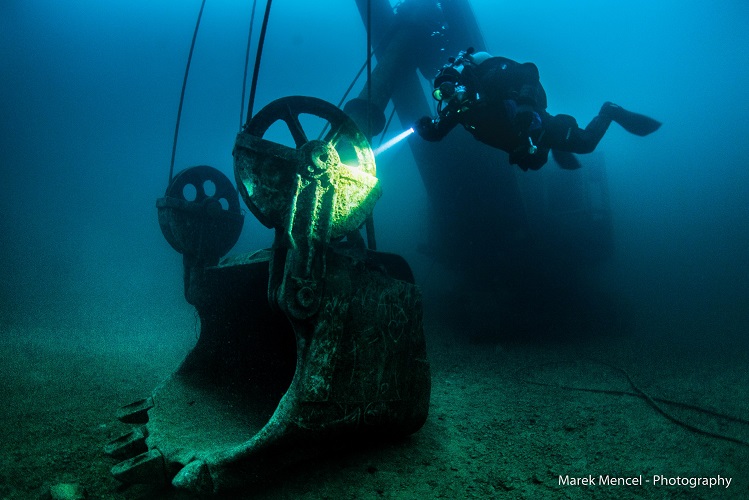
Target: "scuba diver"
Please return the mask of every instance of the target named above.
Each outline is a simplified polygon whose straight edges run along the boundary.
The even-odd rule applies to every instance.
[[[547,162],[550,150],[556,162],[564,169],[576,169],[581,165],[572,153],[587,154],[594,150],[613,121],[629,132],[639,136],[646,136],[658,129],[661,123],[649,117],[626,110],[615,104],[606,101],[599,112],[583,130],[573,116],[561,114],[553,116],[546,111],[547,102],[536,65],[532,63],[519,63],[503,57],[493,57],[485,52],[475,52],[472,47],[453,58],[435,76],[433,96],[438,102],[438,115],[435,119],[425,116],[418,120],[414,129],[426,141],[440,141],[459,123],[481,142],[509,153],[509,161],[524,170],[537,170]]]

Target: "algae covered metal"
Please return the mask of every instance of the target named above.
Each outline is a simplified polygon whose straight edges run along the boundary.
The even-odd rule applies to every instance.
[[[185,298],[197,308],[201,321],[200,339],[178,369],[144,400],[122,408],[119,418],[134,425],[132,433],[108,444],[106,452],[123,460],[113,468],[113,475],[125,483],[172,483],[175,487],[204,494],[239,489],[267,479],[289,464],[374,440],[397,438],[417,431],[427,419],[430,391],[430,376],[423,331],[421,297],[408,264],[399,256],[367,249],[357,231],[370,215],[381,193],[368,140],[340,109],[316,98],[294,96],[275,101],[256,114],[237,137],[234,150],[235,175],[240,194],[251,212],[265,225],[275,230],[274,247],[219,259],[213,251],[199,258],[205,241],[222,242],[232,240],[235,227],[223,221],[235,218],[233,201],[220,203],[199,189],[196,201],[178,200],[185,187],[170,190],[157,204],[164,235],[181,234],[185,244],[171,244],[185,256]],[[228,200],[225,185],[212,170],[184,171],[174,180],[202,185],[207,179],[220,188],[214,192]],[[276,122],[290,133],[295,146],[285,146],[263,137]],[[310,139],[304,126],[306,114],[324,121],[327,132],[319,139]],[[193,203],[212,208],[199,210]]]

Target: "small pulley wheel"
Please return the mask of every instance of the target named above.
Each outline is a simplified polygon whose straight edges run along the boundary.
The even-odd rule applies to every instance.
[[[228,177],[218,170],[209,166],[197,166],[183,170],[177,174],[167,188],[165,196],[170,198],[182,200],[199,206],[203,205],[208,212],[219,213],[215,210],[225,210],[238,214],[240,213],[240,206],[237,192]]]
[[[196,166],[181,171],[173,178],[166,190],[165,197],[157,200],[157,204],[160,226],[165,237],[172,247],[180,253],[192,256],[206,263],[213,263],[228,252],[236,243],[240,235],[244,217],[241,212],[237,191],[227,177],[217,169],[209,166]]]

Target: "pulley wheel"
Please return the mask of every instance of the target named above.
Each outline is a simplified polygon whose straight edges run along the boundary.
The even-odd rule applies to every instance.
[[[209,210],[217,210],[216,205],[220,206],[220,209],[239,214],[240,208],[237,192],[228,177],[218,170],[209,166],[197,166],[183,170],[176,175],[168,186],[165,196],[170,198],[179,199],[198,205],[204,205]]]
[[[371,212],[381,191],[377,182],[374,156],[367,138],[344,112],[334,105],[318,98],[303,96],[289,96],[274,101],[258,112],[247,124],[244,130],[238,135],[234,150],[236,182],[240,193],[251,212],[267,227],[285,230],[289,224],[289,213],[299,176],[311,179],[327,169],[337,192],[337,200],[333,218],[332,236],[336,237],[358,228]],[[293,147],[263,139],[277,122],[282,128],[273,127],[273,134],[280,132],[291,136]],[[325,124],[326,133],[320,141],[310,135],[311,123],[318,126]]]
[[[230,180],[218,170],[209,166],[195,166],[179,172],[168,186],[164,198],[157,199],[157,204],[160,226],[165,237],[172,247],[180,253],[190,255],[206,262],[214,262],[227,253],[236,243],[240,235],[244,217],[241,213],[238,194]]]

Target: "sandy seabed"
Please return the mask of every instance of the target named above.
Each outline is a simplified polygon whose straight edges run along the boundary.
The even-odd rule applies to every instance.
[[[238,498],[298,499],[461,498],[749,498],[749,446],[701,434],[675,424],[634,391],[622,369],[652,398],[674,400],[740,418],[749,416],[749,352],[725,345],[707,349],[613,338],[578,341],[469,343],[427,310],[425,322],[433,382],[430,415],[424,427],[408,439],[296,466],[269,485],[243,493]],[[196,340],[193,317],[173,322],[83,326],[21,328],[5,326],[0,335],[0,429],[0,499],[40,498],[57,483],[80,483],[92,499],[168,499],[189,497],[167,488],[121,485],[108,472],[116,461],[102,454],[103,445],[127,431],[127,426],[115,420],[116,408],[145,396],[177,367]],[[749,425],[692,409],[660,403],[673,416],[705,430],[749,442]],[[672,478],[731,478],[730,486],[654,485],[653,476]],[[600,475],[619,478],[642,478],[643,485],[600,485]],[[559,484],[566,478],[592,477],[596,485]],[[573,390],[569,387],[592,389],[600,392]]]

